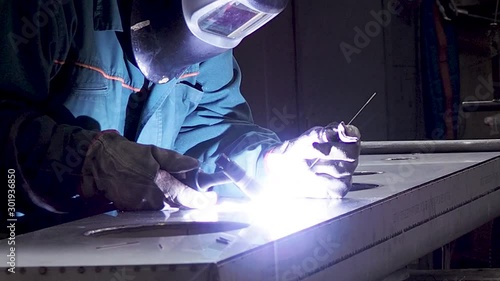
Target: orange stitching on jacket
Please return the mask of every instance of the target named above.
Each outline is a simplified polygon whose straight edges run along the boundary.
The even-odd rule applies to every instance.
[[[181,76],[179,79],[182,79],[191,77],[199,75],[199,72],[191,72],[193,73],[188,73]]]
[[[142,89],[136,88],[125,83],[124,79],[120,77],[108,75],[105,71],[99,68],[89,65],[81,63],[75,62],[74,64],[83,68],[85,68],[99,72],[105,79],[121,82],[122,86],[133,91],[138,92]],[[193,73],[188,73],[181,76],[179,79],[183,79],[196,76],[199,75],[199,72],[191,72]],[[67,62],[63,61],[55,60],[54,62],[61,65],[65,64]]]
[[[108,74],[101,69],[90,65],[88,65],[81,63],[75,62],[74,64],[83,68],[86,68],[91,70],[96,71],[102,75],[106,79],[120,82],[122,86],[133,91],[138,92],[142,89],[136,88],[125,83],[125,81],[122,77],[112,76]],[[66,63],[65,61],[61,61],[55,60],[54,62],[58,64],[62,65]]]

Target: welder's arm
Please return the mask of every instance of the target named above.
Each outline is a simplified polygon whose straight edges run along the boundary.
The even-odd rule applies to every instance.
[[[67,125],[58,125],[55,120],[55,116],[49,117],[49,109],[45,103],[49,100],[49,82],[58,71],[60,66],[54,63],[55,60],[65,61],[72,39],[71,27],[77,23],[73,4],[57,4],[44,6],[44,1],[0,1],[3,14],[0,20],[0,33],[4,35],[4,40],[0,40],[0,120],[0,143],[2,159],[1,170],[14,169],[16,178],[16,210],[22,212],[34,212],[37,207],[51,211],[69,210],[71,204],[69,199],[77,194],[76,186],[77,179],[71,173],[82,165],[81,155],[77,151],[85,146],[78,147],[91,139],[95,133],[75,126]],[[34,24],[32,20],[38,14],[48,21],[44,25]],[[6,214],[2,209],[2,215]]]
[[[196,81],[202,86],[203,96],[196,110],[187,117],[176,141],[175,146],[177,151],[199,159],[205,172],[211,173],[216,170],[215,160],[221,153],[225,153],[232,160],[245,169],[250,177],[259,176],[263,171],[262,158],[269,148],[280,143],[279,139],[274,132],[254,124],[249,107],[240,92],[240,85],[241,79],[240,70],[230,51],[200,64],[200,73]],[[244,196],[233,184],[215,188],[221,195],[234,196]]]
[[[111,201],[118,208],[124,210],[161,209],[166,202],[189,207],[198,196],[190,196],[195,192],[170,175],[199,167],[197,160],[169,151],[150,146],[144,146],[131,142],[113,132],[98,132],[84,126],[62,105],[65,99],[64,92],[49,88],[58,84],[54,80],[59,72],[62,62],[66,61],[71,45],[82,40],[83,35],[74,33],[76,25],[92,27],[93,22],[81,22],[86,19],[92,21],[92,2],[56,1],[47,6],[45,1],[0,1],[4,15],[0,19],[0,34],[6,34],[9,40],[0,40],[0,119],[1,171],[13,169],[16,179],[16,211],[27,214],[21,219],[37,223],[36,216],[55,218],[54,213],[69,213],[78,217],[102,212],[111,209]],[[38,15],[47,16],[47,23],[38,26],[29,21]],[[77,12],[82,14],[77,23]],[[3,217],[6,213],[3,208],[0,212]],[[209,197],[211,203],[217,198]]]

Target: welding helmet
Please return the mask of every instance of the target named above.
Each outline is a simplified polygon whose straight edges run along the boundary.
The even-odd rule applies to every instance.
[[[202,62],[237,46],[242,39],[261,27],[277,15],[286,7],[288,0],[134,0],[131,17],[131,35],[132,47],[135,59],[139,68],[146,78],[155,83],[165,83],[172,79],[178,78],[190,65]]]

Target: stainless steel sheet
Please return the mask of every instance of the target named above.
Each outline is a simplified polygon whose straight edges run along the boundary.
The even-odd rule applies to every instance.
[[[379,278],[467,232],[500,214],[500,153],[482,153],[411,154],[397,155],[362,155],[358,172],[378,172],[355,176],[355,183],[379,186],[351,192],[342,200],[301,199],[297,200],[279,200],[271,204],[225,200],[219,205],[210,209],[169,212],[108,213],[16,237],[16,274],[0,273],[13,280],[31,280],[43,275],[48,281],[75,276],[81,280],[120,280],[118,275],[125,280],[330,280],[372,280]],[[9,247],[6,240],[0,240],[1,266],[7,269]],[[210,223],[210,231],[188,229],[180,225],[187,223]],[[114,227],[123,231],[107,232],[102,230]],[[99,229],[99,234],[89,235]]]

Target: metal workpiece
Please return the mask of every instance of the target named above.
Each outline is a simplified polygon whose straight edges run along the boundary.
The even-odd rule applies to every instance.
[[[500,111],[500,100],[492,100],[488,101],[466,101],[462,102],[462,110],[465,112],[489,112]]]
[[[361,154],[390,154],[433,153],[448,153],[471,152],[500,152],[500,139],[471,139],[469,140],[424,140],[402,141],[363,141],[361,144]]]
[[[261,281],[310,280],[377,280],[500,215],[500,152],[486,152],[480,153],[404,154],[362,155],[359,166],[353,180],[355,184],[367,187],[351,191],[342,199],[280,199],[269,202],[224,200],[210,209],[152,212],[108,213],[22,235],[16,237],[16,274],[7,274],[6,267],[8,260],[5,253],[0,256],[0,280],[38,280],[42,274],[45,280],[154,280]],[[10,252],[7,240],[0,240],[0,253]]]

